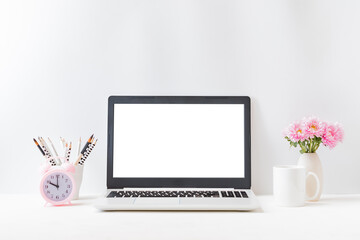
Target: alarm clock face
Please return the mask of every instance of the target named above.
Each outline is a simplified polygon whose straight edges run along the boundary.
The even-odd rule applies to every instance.
[[[70,176],[63,172],[52,172],[46,176],[43,182],[43,187],[44,197],[48,198],[50,201],[57,202],[61,202],[67,199],[71,194],[73,190],[73,184],[71,179]]]

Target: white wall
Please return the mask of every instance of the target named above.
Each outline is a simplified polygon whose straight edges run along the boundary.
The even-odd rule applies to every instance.
[[[360,162],[358,140],[360,116],[359,110],[360,100],[359,88],[360,72],[360,2],[355,0],[271,0],[234,1],[228,0],[201,0],[155,1],[139,0],[117,1],[88,0],[80,1],[37,1],[1,0],[0,5],[0,149],[0,193],[37,193],[39,181],[37,170],[42,158],[32,141],[32,137],[40,136],[56,138],[60,136],[75,140],[81,135],[84,139],[94,132],[100,139],[97,147],[87,162],[82,189],[84,193],[100,193],[105,186],[106,152],[107,98],[110,94],[186,95],[248,95],[252,97],[252,125],[253,187],[256,193],[272,193],[272,166],[276,164],[294,164],[299,156],[298,150],[289,150],[287,142],[282,139],[281,131],[290,121],[314,114],[324,119],[343,123],[346,133],[344,143],[332,151],[323,148],[319,150],[325,173],[325,193],[360,193]]]

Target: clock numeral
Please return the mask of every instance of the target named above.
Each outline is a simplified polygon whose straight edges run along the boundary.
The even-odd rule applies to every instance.
[[[66,190],[66,193],[68,193],[68,190]]]
[[[50,184],[50,181],[49,180],[45,181],[48,183],[46,184]]]
[[[47,193],[49,194],[50,192],[48,189]]]
[[[67,185],[67,188],[70,188],[70,185]]]
[[[48,189],[48,185],[45,185],[45,189]]]
[[[51,176],[51,179],[54,179],[54,176]]]
[[[56,199],[59,199],[59,196],[57,194]]]
[[[68,179],[65,179],[65,183],[69,182],[68,181]]]
[[[64,177],[64,175],[62,175],[62,180]]]

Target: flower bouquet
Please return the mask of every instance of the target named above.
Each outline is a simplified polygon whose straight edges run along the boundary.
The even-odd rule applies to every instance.
[[[307,178],[306,183],[306,195],[308,200],[313,201],[318,201],[321,197],[323,186],[323,174],[321,162],[316,152],[321,144],[332,149],[340,142],[342,142],[344,134],[344,131],[342,127],[339,123],[333,123],[322,121],[315,117],[310,117],[308,118],[304,118],[300,121],[291,123],[284,132],[284,138],[290,143],[290,147],[295,147],[299,146],[301,155],[298,161],[298,166],[301,166],[305,168],[307,173],[312,172],[318,180],[314,178]],[[315,190],[319,188],[319,191]]]
[[[308,118],[303,118],[303,120],[291,123],[288,127],[284,132],[284,136],[286,140],[290,143],[290,147],[295,147],[300,146],[300,154],[307,153],[315,153],[321,144],[331,149],[335,147],[339,142],[342,142],[344,134],[344,131],[342,127],[339,123],[332,123],[321,121],[315,117],[310,117]]]

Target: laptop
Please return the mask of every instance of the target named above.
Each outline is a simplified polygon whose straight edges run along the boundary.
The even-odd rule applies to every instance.
[[[186,210],[209,211],[214,210],[237,211],[246,211],[258,208],[258,202],[251,188],[250,108],[250,97],[240,96],[109,96],[108,103],[107,190],[104,196],[96,200],[95,205],[97,209],[108,211],[115,210]]]

